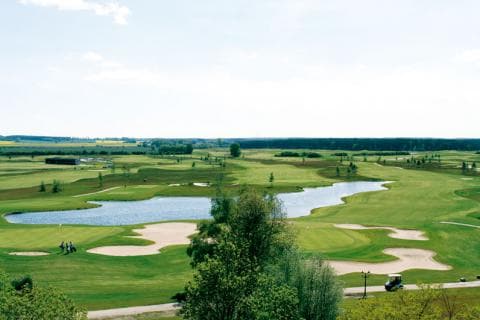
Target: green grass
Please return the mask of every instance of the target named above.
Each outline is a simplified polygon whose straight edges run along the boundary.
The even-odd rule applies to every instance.
[[[215,194],[215,187],[205,188],[191,186],[192,182],[210,182],[215,184],[219,175],[223,175],[223,187],[233,195],[245,184],[263,191],[276,192],[297,191],[299,187],[325,186],[339,180],[383,180],[394,181],[387,191],[364,193],[347,198],[346,204],[314,210],[310,216],[291,220],[301,249],[308,254],[320,254],[329,259],[377,262],[395,259],[382,253],[383,249],[391,247],[408,247],[429,249],[437,252],[436,259],[453,267],[450,271],[409,270],[403,273],[407,283],[426,282],[452,282],[463,276],[472,279],[479,273],[480,232],[476,229],[438,223],[442,221],[453,221],[480,225],[480,176],[465,177],[457,167],[461,161],[480,161],[480,155],[466,152],[442,152],[442,165],[433,169],[429,167],[400,169],[395,156],[383,157],[388,161],[386,166],[374,164],[378,157],[368,157],[365,163],[362,157],[356,157],[359,173],[348,178],[344,171],[349,162],[339,163],[332,151],[318,150],[324,156],[320,159],[277,158],[272,156],[279,150],[244,150],[244,158],[226,160],[226,169],[212,162],[199,160],[208,153],[213,157],[222,157],[229,153],[225,149],[199,150],[177,163],[177,157],[130,156],[115,156],[116,171],[104,171],[103,187],[99,185],[98,172],[44,165],[42,159],[22,157],[9,159],[0,156],[0,214],[15,212],[71,209],[92,207],[87,200],[138,200],[160,195],[177,196],[211,196]],[[0,266],[13,274],[31,274],[38,283],[57,286],[89,309],[98,309],[169,302],[172,295],[181,290],[192,274],[184,246],[167,248],[158,255],[143,257],[107,257],[85,253],[87,249],[101,245],[128,244],[147,244],[142,240],[126,238],[134,227],[47,226],[11,225],[2,220],[0,224]],[[355,223],[376,226],[389,226],[424,230],[430,241],[411,241],[388,238],[386,230],[347,230],[334,228],[334,223]],[[55,178],[65,182],[64,191],[58,194],[37,192],[41,176],[47,183]],[[76,254],[67,256],[59,255],[57,245],[63,240],[73,240],[81,250]],[[16,250],[41,250],[54,253],[44,257],[14,257],[6,253]],[[360,275],[355,273],[340,277],[347,286],[361,286],[362,282]],[[73,196],[98,191],[112,187],[120,187],[108,192],[80,197]],[[383,284],[385,276],[370,276],[369,284]],[[273,189],[268,181],[271,171],[275,177]],[[342,176],[337,177],[334,170],[339,165]],[[130,167],[130,174],[123,173],[122,166]],[[168,187],[174,183],[182,183],[181,187]],[[95,164],[89,170],[99,169]]]

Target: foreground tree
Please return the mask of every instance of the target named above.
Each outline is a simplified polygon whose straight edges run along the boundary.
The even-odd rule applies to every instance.
[[[241,154],[240,145],[238,143],[234,143],[230,145],[230,152],[231,156],[235,158],[240,156]]]
[[[80,320],[87,319],[84,311],[75,306],[74,302],[60,292],[53,288],[44,288],[33,285],[31,281],[22,281],[31,278],[27,277],[16,281],[9,281],[8,275],[0,271],[0,319],[11,320],[15,320],[19,319],[26,320],[51,319],[58,320]]]
[[[189,252],[193,259],[192,263],[196,268],[193,281],[186,286],[186,302],[183,309],[183,315],[185,319],[199,320],[204,319],[232,320],[241,319],[267,319],[262,314],[270,314],[274,308],[273,301],[268,302],[261,299],[266,296],[275,297],[275,290],[281,289],[283,302],[292,304],[284,307],[290,310],[297,310],[297,300],[291,288],[271,286],[268,290],[257,291],[262,283],[264,288],[268,282],[274,284],[274,278],[264,272],[268,264],[280,257],[279,252],[290,246],[284,235],[286,225],[285,216],[281,209],[278,201],[272,197],[264,197],[251,190],[244,190],[235,201],[224,196],[218,197],[213,203],[211,212],[214,219],[211,223],[200,224],[200,233],[192,242]]]
[[[192,264],[196,269],[193,279],[186,287],[186,301],[182,311],[184,319],[198,320],[283,319],[327,320],[334,319],[338,313],[338,303],[342,295],[341,289],[331,269],[319,260],[303,260],[294,245],[295,241],[286,221],[280,202],[273,196],[262,196],[252,190],[243,190],[238,198],[234,199],[222,195],[213,200],[211,212],[213,220],[199,224],[199,234],[193,238],[188,251],[192,259]]]

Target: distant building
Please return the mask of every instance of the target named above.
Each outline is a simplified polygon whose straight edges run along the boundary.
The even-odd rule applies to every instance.
[[[76,158],[46,158],[45,161],[46,164],[68,165],[78,165],[80,164],[80,160]]]

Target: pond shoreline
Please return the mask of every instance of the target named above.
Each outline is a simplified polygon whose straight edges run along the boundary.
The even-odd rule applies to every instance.
[[[9,223],[47,225],[57,224],[76,225],[91,225],[108,226],[135,225],[167,221],[193,220],[210,219],[211,198],[194,196],[158,196],[145,200],[111,201],[88,201],[88,204],[96,206],[92,208],[69,210],[61,210],[37,212],[15,213],[4,215],[5,220]],[[313,209],[341,204],[345,203],[344,198],[360,193],[376,191],[387,190],[386,184],[392,181],[356,181],[354,182],[339,182],[326,187],[306,188],[299,192],[280,193],[276,195],[282,202],[289,219],[309,215]]]

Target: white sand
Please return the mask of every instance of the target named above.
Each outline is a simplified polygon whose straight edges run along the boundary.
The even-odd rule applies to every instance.
[[[201,183],[197,182],[192,184],[195,186],[200,187],[209,187],[209,183]]]
[[[45,256],[50,254],[51,253],[43,252],[10,252],[9,255],[22,256]]]
[[[399,229],[392,227],[367,227],[362,225],[354,224],[335,224],[334,226],[338,228],[354,230],[359,230],[382,229],[386,229],[392,231],[388,235],[389,237],[398,239],[424,241],[428,239],[422,231],[415,230],[411,230]]]
[[[465,178],[461,178],[461,180],[473,180],[473,178],[467,178],[463,177]]]
[[[86,196],[93,195],[106,192],[117,189],[117,188],[121,188],[118,186],[116,187],[114,187],[106,189],[96,192],[84,194],[76,195],[72,197],[81,197]]]
[[[420,249],[400,248],[390,248],[383,251],[386,254],[394,256],[399,259],[391,262],[377,263],[356,262],[346,261],[327,261],[335,270],[340,275],[356,272],[369,271],[374,274],[382,274],[397,273],[412,269],[417,269],[438,270],[443,271],[452,269],[450,266],[439,263],[432,258],[437,254],[432,251]]]
[[[167,186],[172,187],[181,186],[181,184],[176,183],[174,184],[170,184]]]
[[[161,223],[144,226],[146,228],[132,230],[135,232],[140,234],[140,236],[134,236],[131,238],[135,238],[149,240],[154,242],[154,244],[143,246],[113,246],[99,247],[88,250],[87,252],[92,253],[113,256],[137,256],[158,254],[160,249],[172,245],[189,244],[190,242],[188,237],[196,232],[196,224],[192,223]]]

